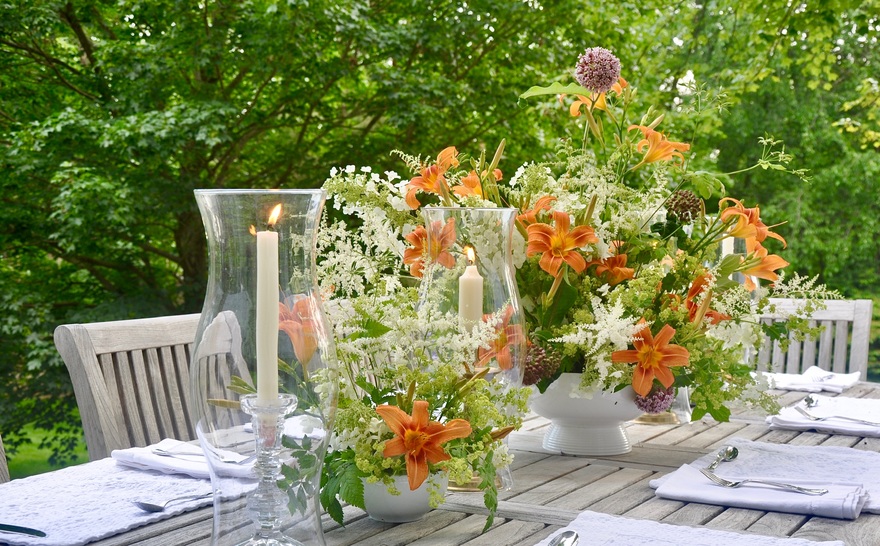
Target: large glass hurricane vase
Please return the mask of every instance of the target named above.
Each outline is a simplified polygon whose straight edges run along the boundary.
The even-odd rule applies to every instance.
[[[198,438],[208,460],[215,497],[212,545],[323,545],[318,496],[321,468],[335,410],[335,353],[330,328],[325,319],[315,277],[315,250],[316,234],[325,197],[322,190],[197,190],[195,194],[205,226],[209,253],[209,281],[190,368],[193,404],[189,409],[196,423]]]

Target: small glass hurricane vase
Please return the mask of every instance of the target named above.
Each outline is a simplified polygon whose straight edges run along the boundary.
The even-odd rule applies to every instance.
[[[208,237],[209,275],[206,296],[196,337],[190,371],[193,406],[188,408],[196,425],[197,436],[208,461],[214,493],[213,545],[279,546],[284,545],[324,545],[318,497],[322,464],[335,411],[336,395],[334,378],[336,357],[330,328],[323,313],[315,275],[315,248],[317,229],[325,198],[323,190],[195,190],[195,194]]]
[[[527,333],[516,281],[512,255],[516,208],[424,207],[423,212],[427,234],[427,244],[435,258],[427,267],[420,288],[420,307],[430,306],[442,312],[453,312],[457,314],[460,328],[467,332],[492,323],[488,346],[478,350],[474,360],[477,367],[490,367],[490,375],[510,388],[522,385]]]

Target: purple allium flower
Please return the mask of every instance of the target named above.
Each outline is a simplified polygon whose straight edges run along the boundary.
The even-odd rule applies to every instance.
[[[658,414],[664,412],[670,408],[675,398],[675,388],[671,387],[667,389],[654,386],[647,396],[643,397],[639,395],[636,396],[635,404],[642,412],[653,414]]]
[[[526,356],[524,367],[523,385],[531,385],[536,384],[543,379],[551,377],[555,374],[559,367],[561,360],[561,355],[555,350],[549,347],[545,348],[534,341],[529,347]]]
[[[610,51],[601,47],[589,48],[579,57],[574,76],[578,83],[589,90],[601,93],[609,91],[619,78],[621,70],[621,64],[618,58]]]

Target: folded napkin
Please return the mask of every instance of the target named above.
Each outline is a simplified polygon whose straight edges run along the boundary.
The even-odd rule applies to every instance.
[[[173,439],[165,439],[160,442],[151,446],[130,448],[112,451],[111,456],[118,464],[142,470],[154,470],[169,474],[181,474],[202,479],[210,478],[208,464],[200,447],[193,444]],[[216,470],[223,475],[238,478],[252,478],[252,463],[244,464],[238,464],[233,461],[242,461],[246,457],[233,452],[223,452],[223,456],[234,462],[218,463]],[[176,456],[160,455],[154,452],[157,448],[174,454]]]
[[[44,538],[0,532],[0,542],[14,546],[79,546],[210,504],[211,498],[172,503],[162,513],[148,513],[137,508],[131,501],[161,502],[176,497],[211,493],[210,481],[183,476],[133,470],[117,464],[109,458],[0,484],[0,521],[38,529],[48,534]]]
[[[540,542],[538,546],[547,546],[555,536],[567,530],[573,530],[579,534],[581,544],[593,546],[614,545],[674,546],[741,546],[745,544],[752,546],[814,546],[818,544],[829,546],[846,546],[842,541],[830,541],[818,542],[794,538],[772,537],[761,535],[669,524],[585,511],[580,514],[567,526]]]
[[[880,453],[835,446],[800,446],[752,441],[740,438],[732,438],[727,443],[739,449],[738,457],[732,461],[720,463],[715,472],[722,477],[737,476],[757,477],[761,476],[778,481],[794,482],[806,477],[815,482],[822,482],[824,487],[831,483],[862,484],[868,497],[862,511],[868,513],[880,513]],[[705,467],[715,459],[716,451],[712,451],[690,464],[697,469]],[[650,486],[656,489],[672,478],[675,473],[671,473],[650,482]],[[800,495],[812,499],[816,497]]]
[[[845,434],[870,437],[880,437],[880,425],[874,425],[836,418],[831,416],[846,416],[880,423],[880,399],[864,399],[844,397],[826,397],[814,394],[813,398],[819,402],[814,407],[806,408],[810,414],[819,417],[830,417],[826,420],[812,421],[792,407],[783,408],[778,414],[767,418],[767,423],[773,428],[800,430],[813,430],[836,434]]]
[[[785,390],[796,391],[819,392],[823,391],[827,392],[840,393],[858,383],[860,379],[860,372],[855,372],[846,374],[830,372],[816,366],[812,366],[800,374],[776,373],[764,373],[763,375],[770,379],[774,388]]]
[[[656,495],[662,498],[691,502],[770,511],[804,514],[841,519],[854,519],[858,517],[867,499],[867,494],[860,484],[831,483],[817,480],[785,479],[785,482],[809,488],[826,488],[830,491],[823,495],[809,495],[762,484],[746,484],[737,488],[730,488],[717,485],[701,473],[697,467],[685,464],[671,474],[656,490]],[[749,478],[782,481],[778,478],[761,475],[734,475],[727,468],[715,471],[724,478],[734,480]]]

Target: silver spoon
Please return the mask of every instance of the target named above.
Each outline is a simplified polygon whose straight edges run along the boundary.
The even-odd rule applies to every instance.
[[[549,546],[575,546],[579,543],[579,538],[578,534],[574,531],[568,530],[556,536],[549,544]]]
[[[192,495],[179,497],[168,500],[161,504],[156,504],[139,501],[132,501],[139,509],[149,512],[160,512],[164,511],[165,507],[169,504],[186,500],[192,500],[213,497],[213,492],[200,495]]]
[[[717,467],[719,463],[732,461],[734,459],[738,456],[738,450],[735,446],[723,446],[716,455],[716,458],[706,468],[707,470],[712,471]]]

